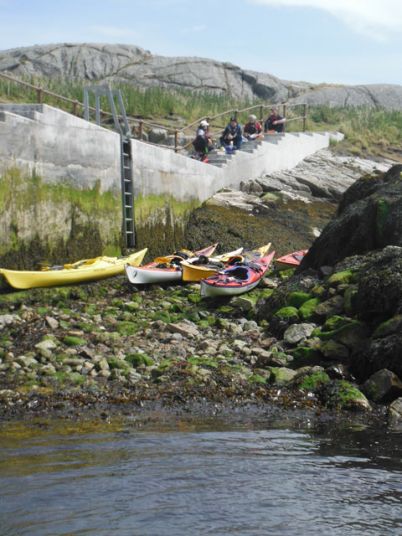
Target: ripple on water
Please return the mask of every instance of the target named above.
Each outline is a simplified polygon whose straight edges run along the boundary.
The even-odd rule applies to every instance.
[[[193,426],[186,431],[139,431],[122,422],[77,429],[54,426],[28,432],[4,431],[0,438],[0,476],[2,484],[0,507],[0,533],[6,535],[128,535],[264,535],[375,535],[402,534],[402,515],[396,507],[402,499],[401,472],[401,435],[376,430],[328,429],[303,431],[280,428],[259,429],[231,428],[211,424],[209,428]]]

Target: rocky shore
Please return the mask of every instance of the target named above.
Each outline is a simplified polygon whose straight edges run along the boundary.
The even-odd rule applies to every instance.
[[[287,410],[330,414],[356,412],[396,421],[402,418],[402,367],[400,363],[402,293],[400,281],[402,250],[399,231],[402,197],[401,166],[394,166],[386,173],[373,172],[359,179],[342,195],[337,212],[315,241],[297,273],[273,267],[258,288],[243,296],[222,301],[201,299],[198,285],[152,286],[140,289],[131,286],[123,276],[87,285],[20,292],[3,291],[0,295],[0,416],[4,418],[56,415],[74,417],[93,412],[104,416],[143,407],[184,408],[204,407],[207,414],[220,407],[275,407]],[[231,246],[222,233],[222,248]],[[244,241],[240,231],[236,239]]]

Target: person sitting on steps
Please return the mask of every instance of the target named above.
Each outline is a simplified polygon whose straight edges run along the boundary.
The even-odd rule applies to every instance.
[[[196,132],[196,137],[192,143],[195,150],[199,159],[203,161],[207,161],[208,159],[207,155],[214,149],[214,147],[211,133],[209,131],[209,124],[206,120],[202,120],[199,125]]]
[[[248,119],[248,122],[245,124],[244,129],[244,136],[248,141],[257,139],[258,138],[262,138],[262,127],[259,121],[257,121],[257,117],[255,115],[251,114]]]
[[[223,132],[220,138],[220,142],[227,152],[240,149],[242,142],[243,138],[242,133],[242,128],[237,121],[236,117],[232,116],[230,122],[226,127]]]
[[[264,124],[264,133],[275,131],[274,132],[280,133],[284,132],[284,126],[286,122],[286,118],[279,115],[276,108],[272,108],[270,114],[266,120]]]

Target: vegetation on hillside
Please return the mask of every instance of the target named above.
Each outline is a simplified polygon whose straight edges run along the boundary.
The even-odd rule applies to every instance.
[[[228,116],[223,116],[212,123],[215,129],[222,127],[228,121],[230,112],[255,106],[254,113],[258,116],[267,115],[270,102],[259,100],[251,100],[238,101],[227,95],[219,95],[208,92],[193,92],[189,90],[173,90],[161,88],[139,89],[127,84],[119,84],[114,87],[121,89],[127,114],[131,117],[180,129],[200,118],[206,117],[210,118],[228,110]],[[337,130],[345,134],[345,141],[337,146],[338,151],[369,156],[385,156],[402,159],[401,145],[402,139],[402,112],[368,107],[353,107],[341,108],[320,105],[308,108],[307,130]],[[27,79],[26,81],[57,94],[81,103],[83,99],[83,89],[86,84],[80,81],[69,81],[58,79]],[[0,102],[37,102],[37,92],[0,78]],[[287,107],[286,113],[288,120],[287,131],[298,131],[302,129],[302,120],[290,120],[303,115],[303,108],[299,106],[295,108]],[[51,96],[43,96],[43,101],[48,104],[57,106],[72,112],[72,104],[63,102]],[[249,112],[239,113],[239,120],[244,123]],[[101,105],[107,111],[108,105],[104,98]],[[96,105],[93,98],[91,106]],[[78,105],[78,112],[83,109]]]

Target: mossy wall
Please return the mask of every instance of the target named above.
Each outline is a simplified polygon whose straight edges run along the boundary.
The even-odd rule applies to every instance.
[[[75,188],[67,181],[49,184],[36,175],[31,176],[17,168],[9,168],[0,175],[0,266],[19,269],[26,268],[34,268],[43,262],[60,263],[76,259],[96,256],[102,253],[112,255],[120,253],[121,230],[121,199],[120,192],[101,192],[99,182],[92,188]]]
[[[57,264],[104,254],[114,256],[124,252],[122,225],[121,191],[101,191],[99,180],[93,188],[79,188],[72,186],[68,180],[51,183],[46,182],[36,175],[30,175],[16,167],[7,169],[0,176],[0,267],[17,269],[34,269],[44,263]],[[192,211],[200,202],[194,201],[178,202],[173,197],[152,195],[135,199],[136,248],[149,247],[148,257],[172,251],[184,246],[184,228]]]
[[[185,236],[185,230],[192,211],[199,206],[200,202],[196,200],[186,201],[178,201],[171,196],[162,195],[139,196],[135,201],[136,244],[138,248],[148,247],[148,258],[152,258],[158,255],[173,251],[188,246]]]

